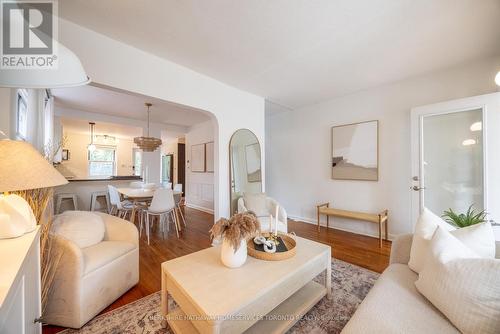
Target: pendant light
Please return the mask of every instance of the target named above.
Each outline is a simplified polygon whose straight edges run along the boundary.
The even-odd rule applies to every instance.
[[[151,138],[149,133],[150,123],[150,107],[153,105],[150,103],[144,103],[147,108],[147,136],[145,137],[143,136],[134,138],[134,143],[141,149],[145,152],[151,152],[155,151],[158,147],[162,145],[162,140],[158,138],[152,137]]]
[[[96,148],[95,144],[94,143],[94,131],[95,123],[93,122],[89,122],[91,134],[91,138],[90,143],[87,148],[89,152],[93,152]]]

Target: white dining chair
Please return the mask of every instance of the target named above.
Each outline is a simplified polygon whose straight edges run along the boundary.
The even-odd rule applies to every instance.
[[[181,184],[175,184],[173,189],[174,191],[178,191],[182,192],[183,190],[183,185]]]
[[[143,222],[145,222],[145,227],[147,238],[148,246],[150,242],[150,227],[151,217],[158,217],[161,230],[164,235],[166,227],[168,231],[168,219],[169,214],[175,224],[177,237],[179,238],[179,227],[175,213],[175,203],[172,189],[159,188],[154,192],[152,201],[148,208],[142,209],[142,214],[145,219],[141,219],[140,226],[140,235],[142,234],[143,226]],[[167,226],[164,225],[167,223]]]
[[[129,201],[121,201],[121,199],[118,191],[113,185],[108,185],[109,198],[111,206],[109,214],[118,216],[120,218],[125,219],[126,215],[132,212],[133,204]]]
[[[181,204],[183,200],[183,195],[182,193],[183,189],[183,185],[181,184],[175,184],[173,190],[176,192],[180,192],[180,194],[174,196],[175,203],[184,225],[185,227],[186,225],[186,223],[184,215],[182,212],[181,208]]]

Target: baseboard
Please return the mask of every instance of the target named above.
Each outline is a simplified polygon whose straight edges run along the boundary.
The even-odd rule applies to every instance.
[[[332,226],[332,224],[330,224],[329,228],[343,231],[367,236],[371,237],[378,238],[378,234],[374,233],[361,232],[356,230],[344,227],[336,226]],[[317,220],[310,218],[289,215],[288,218],[297,221],[315,225],[317,226]],[[388,235],[388,239],[392,241],[396,236],[390,233]],[[321,221],[319,225],[326,228],[326,222]]]
[[[189,208],[201,211],[212,214],[214,214],[214,210],[212,209],[207,208],[200,206],[188,203],[185,203],[185,206]]]

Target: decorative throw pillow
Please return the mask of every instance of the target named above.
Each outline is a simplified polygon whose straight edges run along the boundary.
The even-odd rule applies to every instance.
[[[457,238],[473,251],[482,257],[494,258],[496,249],[493,231],[489,222],[470,226],[462,229],[457,229],[443,220],[427,209],[424,209],[416,224],[410,254],[409,267],[414,271],[419,273],[423,267],[428,256],[429,242],[437,228],[440,227],[452,233]]]
[[[75,243],[81,248],[92,246],[102,241],[105,233],[105,227],[102,218],[98,215],[90,212],[82,211],[65,211],[65,212],[55,217],[51,232],[52,233],[58,235]]]
[[[419,277],[415,284],[417,289],[421,293],[438,309],[463,333],[483,333],[487,334],[500,333],[500,259],[481,258],[445,229],[438,227],[429,244],[429,258],[425,265],[419,273]]]
[[[245,206],[249,211],[253,211],[257,217],[269,216],[269,212],[267,208],[267,197],[265,193],[244,193],[243,196]]]
[[[490,222],[486,222],[477,224],[462,228],[451,231],[451,234],[461,241],[462,243],[481,257],[486,258],[495,258],[496,249],[495,240],[495,236]]]

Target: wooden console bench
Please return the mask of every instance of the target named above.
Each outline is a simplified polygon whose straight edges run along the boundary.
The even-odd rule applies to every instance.
[[[330,207],[329,203],[324,203],[317,206],[317,217],[318,231],[320,231],[320,215],[322,214],[326,215],[327,221],[327,229],[329,226],[329,216],[333,216],[351,219],[366,221],[378,224],[379,232],[379,247],[382,247],[382,226],[385,222],[385,240],[388,240],[388,210],[385,210],[378,214],[374,214],[359,212],[350,211],[331,208]]]

